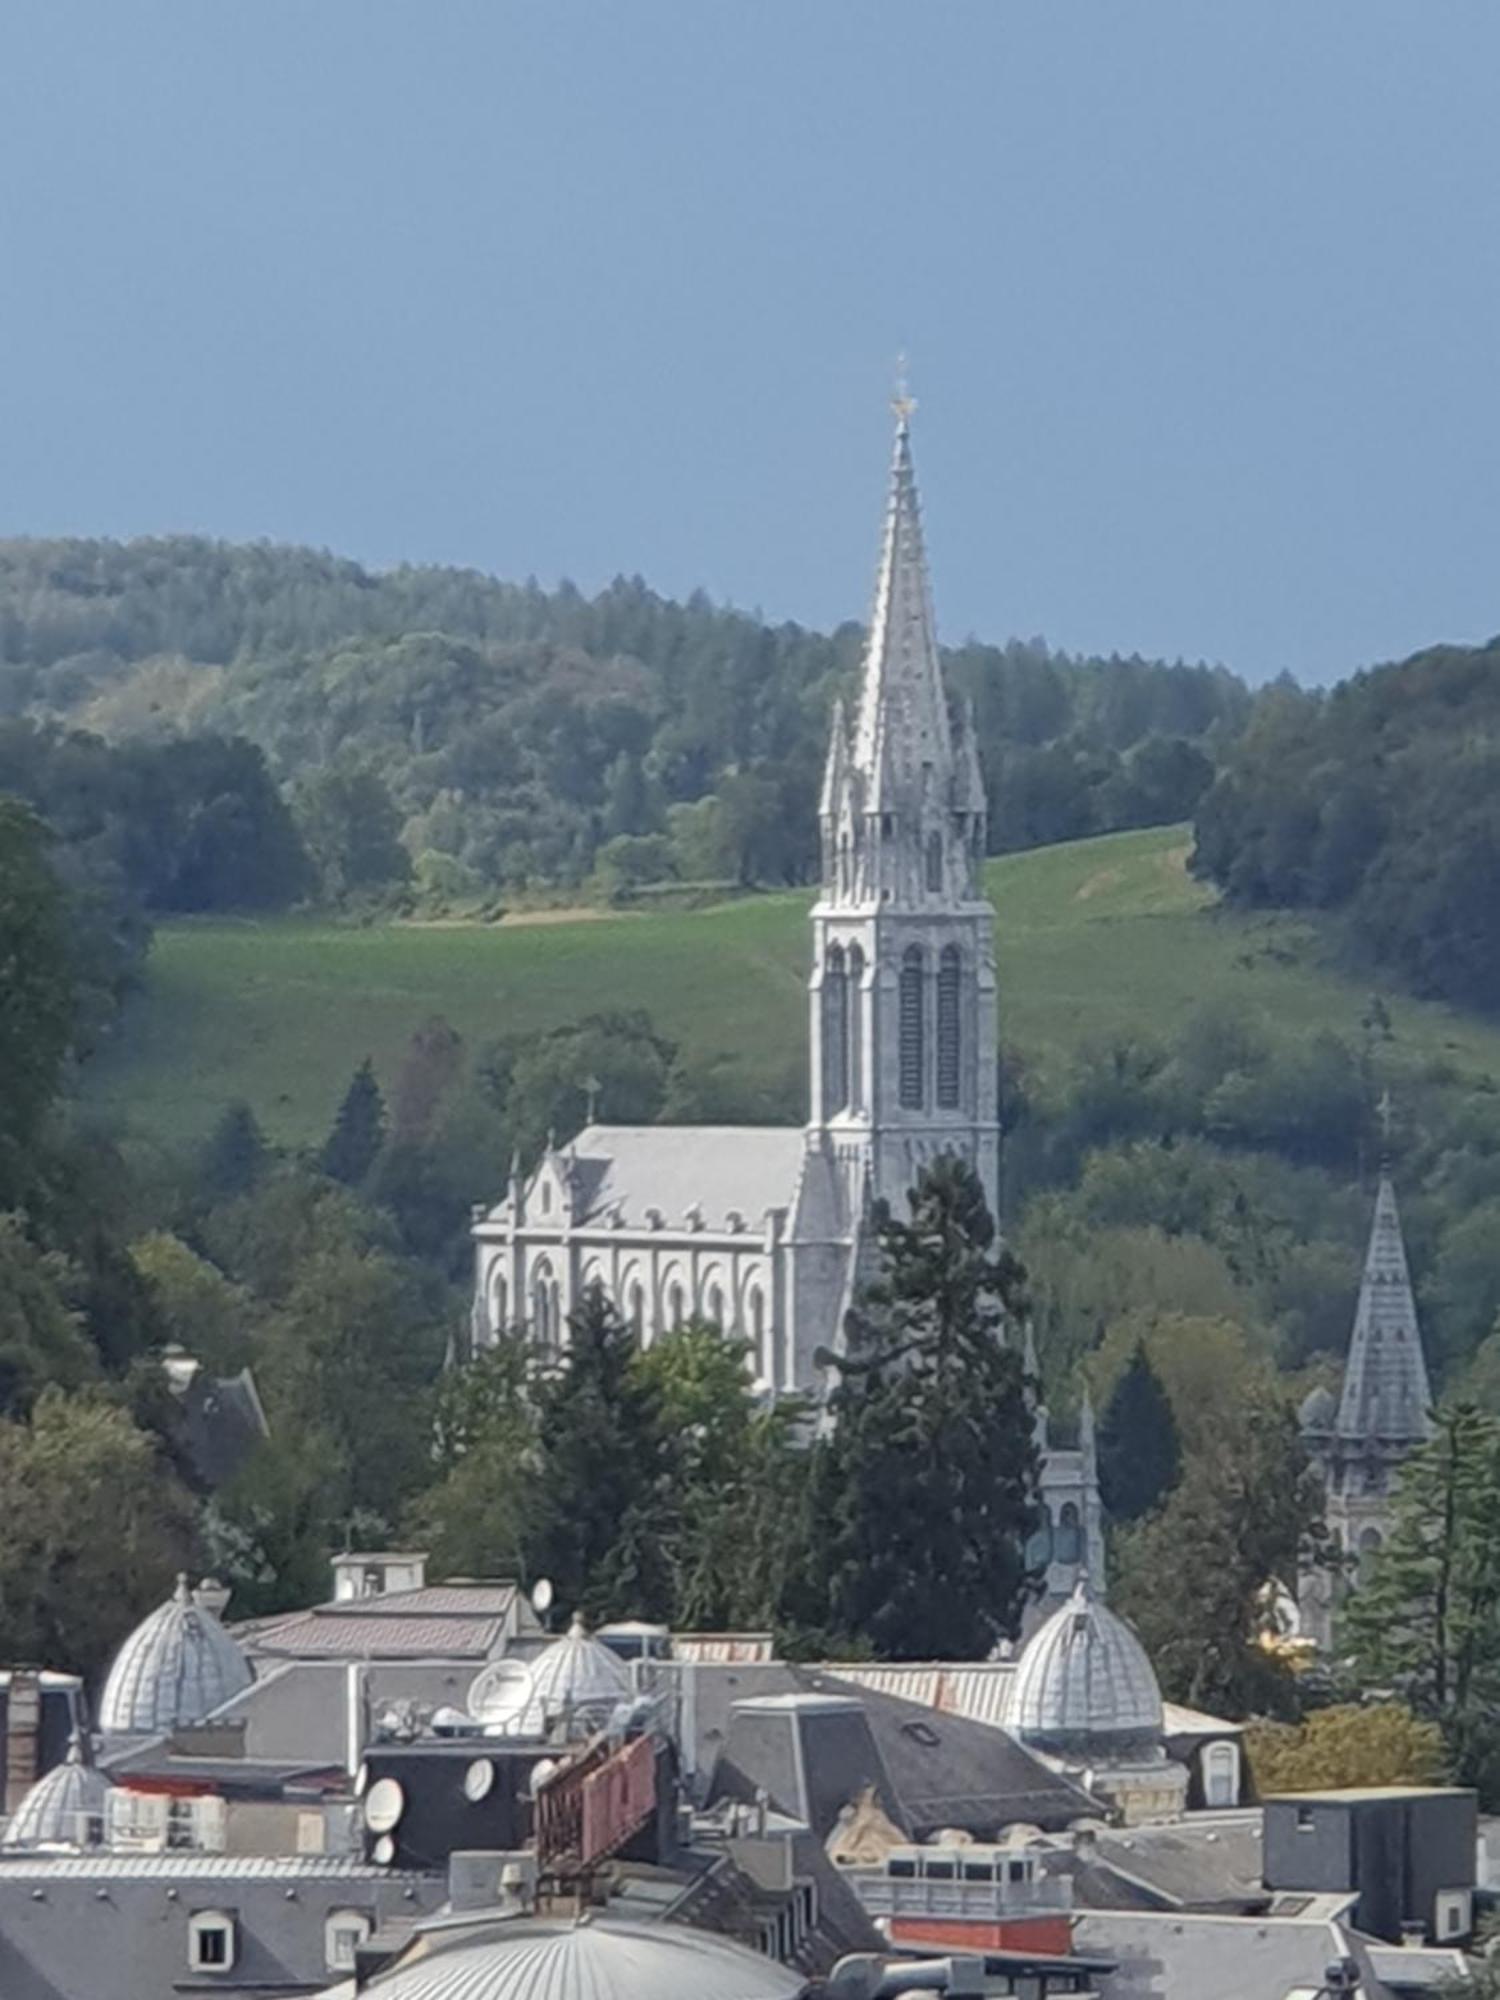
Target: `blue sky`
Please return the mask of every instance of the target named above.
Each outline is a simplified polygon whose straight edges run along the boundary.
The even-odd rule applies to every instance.
[[[589,0],[10,0],[0,27],[0,533],[199,531],[313,542],[375,562],[437,559],[594,587],[619,570],[822,625],[865,612],[874,563],[894,354],[908,349],[919,407],[916,441],[944,637],[1042,635],[1061,646],[1220,659],[1256,679],[1283,669],[1322,679],[1441,637],[1476,640],[1500,628],[1500,168],[1493,135],[1500,19],[1494,0],[1134,0],[1114,7],[1063,0]]]

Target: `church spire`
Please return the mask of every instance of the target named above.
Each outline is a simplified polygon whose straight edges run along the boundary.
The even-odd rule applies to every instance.
[[[1338,1435],[1373,1442],[1418,1443],[1430,1435],[1430,1391],[1394,1188],[1389,1172],[1383,1165],[1337,1417]]]
[[[940,667],[910,441],[910,418],[914,405],[902,389],[895,400],[896,426],[885,527],[853,743],[853,762],[864,782],[866,811],[885,812],[920,806],[924,783],[951,781],[953,749]]]

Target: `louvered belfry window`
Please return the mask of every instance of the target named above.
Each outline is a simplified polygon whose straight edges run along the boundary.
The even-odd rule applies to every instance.
[[[844,1108],[848,1101],[847,986],[845,954],[841,946],[835,944],[828,953],[822,986],[823,1048],[823,1116],[831,1116]]]
[[[925,971],[921,949],[913,945],[904,952],[899,985],[899,1099],[902,1108],[920,1108],[923,1102],[923,1078],[925,1062]]]
[[[958,947],[950,945],[941,953],[937,983],[937,1101],[941,1108],[956,1108],[960,1102],[961,1060],[961,961]]]

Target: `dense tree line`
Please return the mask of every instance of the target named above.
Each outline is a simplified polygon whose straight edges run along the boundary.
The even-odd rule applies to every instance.
[[[852,623],[827,636],[716,606],[700,593],[678,605],[625,578],[589,598],[567,584],[551,592],[451,569],[403,568],[377,574],[308,550],[229,546],[184,538],[154,542],[0,542],[0,713],[58,719],[122,742],[211,732],[256,743],[293,800],[324,898],[415,888],[427,901],[471,901],[539,886],[628,894],[673,881],[780,883],[806,880],[816,862],[815,801],[832,696],[853,686],[863,635]],[[1250,708],[1245,687],[1222,670],[1129,659],[1073,659],[1034,641],[997,648],[968,643],[949,657],[955,693],[973,700],[990,791],[995,850],[1187,817]]]
[[[1500,1012],[1500,641],[1479,649],[1441,647],[1355,677],[1324,696],[1281,685],[1263,700],[1197,809],[1195,866],[1239,906],[1295,907],[1337,912],[1348,948],[1363,960],[1392,970],[1419,992],[1492,1013]]]

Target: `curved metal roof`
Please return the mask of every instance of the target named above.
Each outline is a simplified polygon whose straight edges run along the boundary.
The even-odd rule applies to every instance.
[[[801,1976],[726,1939],[677,1925],[587,1919],[572,1923],[518,1918],[497,1925],[478,1938],[432,1948],[370,1984],[378,2000],[644,2000],[796,2000],[806,1989]]]
[[[1072,1596],[1035,1633],[1022,1651],[1010,1692],[1006,1726],[1024,1741],[1042,1748],[1104,1751],[1127,1743],[1160,1742],[1163,1728],[1162,1698],[1154,1670],[1139,1640],[1123,1621],[1092,1596],[1085,1578],[1080,1580]]]
[[[609,1647],[589,1635],[580,1617],[575,1616],[567,1633],[550,1644],[531,1664],[533,1701],[547,1722],[558,1720],[598,1724],[607,1720],[617,1703],[631,1698],[631,1678],[626,1664]]]
[[[100,1702],[99,1725],[105,1735],[156,1734],[199,1721],[251,1684],[254,1675],[243,1651],[210,1611],[194,1601],[185,1575],[180,1577],[173,1597],[144,1620],[126,1639],[111,1665]]]
[[[102,1773],[84,1762],[76,1734],[65,1759],[31,1786],[6,1827],[3,1846],[7,1849],[83,1848],[97,1845],[102,1836],[102,1822],[109,1785]]]

